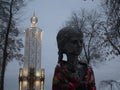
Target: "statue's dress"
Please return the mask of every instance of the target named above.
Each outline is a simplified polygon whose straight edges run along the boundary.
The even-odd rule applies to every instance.
[[[54,75],[53,79],[52,90],[96,90],[95,84],[95,80],[93,71],[91,67],[84,63],[80,62],[79,61],[78,69],[76,70],[70,70],[70,68],[73,69],[71,68],[75,68],[74,67],[70,67],[68,63],[66,62],[68,61],[60,61],[57,65],[55,69]],[[83,71],[83,67],[84,69],[86,71]]]

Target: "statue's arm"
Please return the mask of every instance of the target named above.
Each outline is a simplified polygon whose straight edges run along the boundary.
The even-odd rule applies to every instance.
[[[87,73],[85,77],[85,82],[88,88],[90,88],[90,90],[96,90],[95,81],[94,73],[92,68],[89,66],[88,65],[87,72]]]

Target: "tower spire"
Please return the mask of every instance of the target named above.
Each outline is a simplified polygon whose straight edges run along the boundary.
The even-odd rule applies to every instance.
[[[30,20],[32,24],[32,27],[35,27],[37,22],[38,22],[38,19],[35,15],[35,11],[34,11],[33,15]]]

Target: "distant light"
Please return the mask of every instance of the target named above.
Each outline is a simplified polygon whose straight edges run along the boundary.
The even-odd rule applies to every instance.
[[[41,81],[41,90],[44,90],[44,83],[45,82]]]
[[[44,74],[45,70],[43,69],[42,68],[41,77],[44,78]]]
[[[42,33],[41,31],[40,36],[41,42],[42,40]]]
[[[24,72],[24,76],[28,76],[28,71],[25,67]]]
[[[27,86],[27,81],[25,81],[27,80],[23,81],[23,86]]]
[[[36,76],[39,77],[40,76],[40,72],[38,71],[36,71]]]
[[[22,90],[22,82],[20,80],[20,90]]]
[[[35,82],[36,86],[40,86],[40,81],[37,81]]]
[[[18,76],[22,77],[23,75],[23,71],[21,67],[19,73],[20,75]]]

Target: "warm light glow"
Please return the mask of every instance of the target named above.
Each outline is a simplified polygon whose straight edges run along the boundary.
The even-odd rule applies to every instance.
[[[42,42],[42,32],[40,32],[40,39]]]
[[[27,81],[23,81],[23,85],[26,86],[27,86]]]
[[[24,72],[24,76],[28,76],[28,71],[25,67]]]
[[[43,79],[44,77],[44,69],[42,69],[41,76]]]
[[[19,76],[22,77],[23,76],[23,72],[21,67],[19,71]]]
[[[39,77],[40,76],[40,72],[38,71],[36,71],[36,77]]]
[[[44,84],[42,80],[41,83],[41,90],[44,90]]]
[[[35,84],[36,86],[40,86],[40,81],[36,81]]]
[[[20,80],[20,90],[22,90],[22,82]]]

